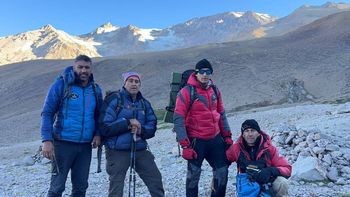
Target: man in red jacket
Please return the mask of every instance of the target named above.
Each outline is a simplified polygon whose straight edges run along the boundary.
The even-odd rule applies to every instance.
[[[231,133],[224,110],[221,94],[211,80],[213,70],[212,66],[208,60],[204,59],[196,64],[194,73],[189,78],[187,84],[178,94],[175,107],[174,118],[174,126],[178,140],[183,149],[182,152],[182,157],[188,161],[186,185],[186,196],[194,197],[198,196],[198,184],[200,177],[202,163],[205,158],[213,169],[213,175],[212,196],[225,196],[227,182],[228,168],[225,151],[233,142],[231,138]]]
[[[247,174],[250,180],[259,184],[262,192],[275,196],[280,197],[288,196],[288,183],[287,179],[291,176],[292,167],[284,157],[279,154],[275,146],[271,145],[271,137],[261,130],[257,122],[253,119],[248,119],[242,123],[241,131],[242,133],[238,140],[226,152],[227,157],[230,162],[237,162],[238,173],[237,177],[242,177],[239,175]],[[240,182],[237,178],[237,190],[244,190],[244,185],[240,187]]]

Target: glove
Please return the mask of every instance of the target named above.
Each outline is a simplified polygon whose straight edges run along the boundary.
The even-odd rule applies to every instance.
[[[233,139],[232,141],[231,137],[227,137],[223,139],[225,140],[224,141],[226,145],[226,151],[233,143]]]
[[[187,160],[197,159],[197,153],[192,149],[190,145],[191,145],[189,139],[185,138],[187,139],[184,139],[179,142],[182,148],[183,148],[182,153],[182,157]]]
[[[182,152],[182,157],[187,160],[197,159],[197,153],[191,148],[184,148]]]
[[[262,168],[259,172],[254,175],[257,177],[254,177],[257,182],[261,184],[270,183],[268,182],[273,182],[279,173],[279,170],[275,167],[265,167],[267,168]]]

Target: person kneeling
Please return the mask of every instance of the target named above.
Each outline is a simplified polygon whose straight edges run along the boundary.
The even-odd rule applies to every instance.
[[[288,179],[291,175],[292,167],[285,158],[279,154],[277,148],[271,144],[271,140],[270,136],[261,130],[258,123],[253,119],[248,119],[242,123],[241,130],[241,135],[238,139],[226,152],[227,159],[231,162],[237,162],[238,173],[236,177],[237,180],[236,184],[237,190],[237,194],[239,197],[246,196],[279,196],[281,197],[288,196]]]

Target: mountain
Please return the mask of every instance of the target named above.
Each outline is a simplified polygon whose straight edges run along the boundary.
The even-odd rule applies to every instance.
[[[266,14],[262,14],[249,11],[247,12],[229,12],[211,16],[192,19],[184,23],[173,26],[164,30],[166,32],[173,35],[178,39],[182,41],[180,47],[187,47],[211,43],[218,43],[232,41],[242,40],[252,37],[246,35],[257,28],[276,20],[276,17],[272,17]]]
[[[5,64],[9,63],[25,61],[33,59],[68,59],[76,57],[79,54],[86,54],[93,57],[97,57],[101,55],[96,51],[94,45],[98,43],[84,41],[77,37],[72,36],[62,31],[56,29],[50,25],[47,25],[37,30],[26,32],[11,36],[0,38],[0,64]]]
[[[212,16],[196,18],[173,26],[162,30],[160,29],[142,29],[131,25],[121,28],[114,26],[109,23],[107,27],[115,29],[111,31],[104,31],[106,24],[90,34],[83,35],[84,38],[90,40],[100,43],[101,44],[95,47],[102,56],[111,56],[150,51],[170,50],[180,48],[185,48],[203,44],[222,42],[237,40],[242,40],[247,38],[246,34],[259,27],[275,20],[276,18],[268,15],[251,12],[228,12]]]
[[[314,21],[323,17],[336,13],[344,11],[350,11],[350,4],[344,3],[334,3],[328,2],[323,5],[319,6],[304,5],[294,11],[294,12],[287,16],[266,25],[262,28],[265,34],[269,37],[282,35]]]
[[[155,51],[161,51],[186,48],[213,43],[221,43],[235,41],[249,40],[259,38],[279,36],[285,34],[310,23],[316,20],[334,13],[350,10],[350,5],[343,3],[327,3],[320,6],[315,6],[305,5],[299,8],[289,15],[280,19],[267,14],[263,14],[250,11],[244,12],[226,12],[210,16],[194,18],[183,23],[177,24],[164,29],[145,29],[130,25],[123,27],[115,26],[110,23],[106,23],[90,33],[78,36],[72,36],[49,25],[33,31],[22,33],[17,35],[0,38],[0,65],[36,59],[67,59],[72,58],[81,53],[86,54],[92,57],[106,57],[140,53]]]
[[[36,59],[67,59],[75,57],[78,54],[85,54],[92,57],[107,56],[112,56],[149,51],[156,51],[190,47],[196,45],[211,43],[228,41],[240,39],[246,33],[257,27],[275,20],[275,18],[265,14],[260,14],[252,12],[240,13],[242,12],[230,12],[211,16],[192,19],[182,24],[178,24],[169,28],[163,29],[142,29],[132,25],[124,27],[113,26],[110,22],[99,27],[93,32],[79,36],[72,36],[49,25],[43,27],[37,30],[0,38],[0,65]]]
[[[151,101],[152,105],[155,109],[164,109],[168,102],[169,92],[169,83],[171,72],[180,72],[193,67],[198,60],[206,58],[212,62],[214,70],[213,79],[222,92],[225,108],[228,113],[243,109],[253,109],[258,107],[288,103],[317,102],[337,102],[350,99],[350,11],[324,17],[283,36],[244,41],[212,44],[199,46],[186,49],[128,55],[117,57],[106,57],[94,59],[93,71],[96,80],[102,87],[104,91],[118,89],[123,85],[121,73],[127,71],[134,70],[142,74],[142,91],[144,96]],[[11,133],[11,140],[0,138],[0,144],[6,144],[7,140],[12,141],[20,139],[27,141],[39,139],[40,111],[49,87],[58,75],[67,65],[71,65],[72,60],[37,60],[0,66],[0,133]]]

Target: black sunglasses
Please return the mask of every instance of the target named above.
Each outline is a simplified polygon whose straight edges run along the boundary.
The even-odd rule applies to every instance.
[[[210,69],[206,70],[201,69],[201,70],[198,71],[198,73],[203,75],[205,73],[207,75],[211,75],[212,73],[212,71]]]

